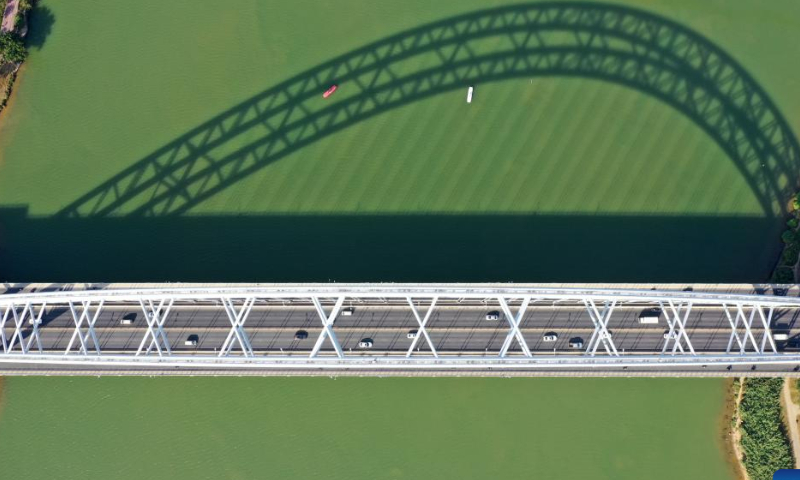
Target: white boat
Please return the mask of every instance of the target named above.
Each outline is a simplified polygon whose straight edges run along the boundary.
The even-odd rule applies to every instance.
[[[472,101],[473,94],[474,88],[475,87],[471,86],[468,88],[467,97],[467,103],[471,103]]]

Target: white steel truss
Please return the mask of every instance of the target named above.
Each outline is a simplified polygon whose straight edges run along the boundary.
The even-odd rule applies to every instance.
[[[155,347],[159,357],[165,355],[171,355],[171,348],[166,334],[163,328],[167,317],[174,303],[175,299],[170,299],[165,310],[164,305],[167,299],[161,299],[156,307],[152,299],[146,301],[140,298],[139,303],[145,318],[147,329],[136,352],[137,357],[142,354],[148,355],[151,351],[153,347]],[[145,350],[145,344],[147,344],[147,348]]]
[[[10,304],[6,306],[4,313],[0,322],[0,339],[4,353],[12,352],[16,343],[18,344],[22,353],[28,353],[32,344],[35,340],[38,353],[43,352],[39,330],[43,314],[46,308],[46,301],[39,306],[39,313],[35,315],[30,301],[24,304],[21,312],[18,313],[16,304]],[[5,331],[7,322],[9,318],[13,318],[14,325],[13,326],[14,330],[10,340],[6,335]],[[25,322],[27,317],[31,326],[31,333],[26,340],[24,338]]]
[[[218,355],[223,356],[228,355],[233,347],[234,338],[239,344],[245,356],[248,357],[253,357],[253,350],[247,334],[243,327],[252,307],[255,302],[255,298],[250,298],[245,300],[243,305],[238,313],[232,301],[223,297],[221,300],[231,324],[231,329]]]
[[[75,331],[74,331],[66,349],[63,355],[68,355],[71,351],[76,339],[79,339],[79,353],[86,355],[89,353],[89,348],[90,340],[94,350],[97,355],[101,354],[100,345],[94,327],[103,306],[104,300],[101,299],[95,311],[94,315],[91,315],[91,306],[92,302],[88,300],[81,302],[82,309],[79,315],[74,302],[68,302],[69,308],[74,324]]]
[[[675,355],[679,351],[685,353],[683,344],[685,343],[690,353],[694,355],[695,351],[689,337],[686,326],[692,307],[692,302],[685,303],[685,307],[670,300],[668,303],[669,309],[664,308],[663,302],[660,303],[661,309],[666,315],[666,320],[669,327],[662,350],[662,354],[666,353],[671,341],[672,345],[671,355]],[[681,316],[681,309],[685,308],[682,318]]]
[[[757,304],[752,305],[749,316],[745,314],[745,305],[738,302],[735,306],[735,320],[732,318],[728,304],[723,304],[724,311],[731,326],[731,333],[726,352],[730,353],[732,350],[734,339],[739,347],[739,354],[746,354],[748,339],[756,354],[764,354],[768,342],[773,353],[777,353],[777,348],[771,332],[770,326],[774,309],[772,306],[768,307],[768,313],[766,317],[762,306]],[[763,329],[761,342],[757,342],[753,330],[753,324],[757,313],[762,323]],[[743,326],[744,331],[740,333],[739,326],[740,319]]]
[[[510,326],[509,332],[500,350],[499,356],[505,358],[513,340],[516,339],[522,350],[523,354],[527,357],[532,357],[532,354],[520,330],[519,326],[531,300],[531,297],[524,297],[521,305],[516,315],[512,314],[511,310],[506,299],[502,297],[498,297],[498,301]]]
[[[0,294],[0,363],[36,363],[78,365],[198,366],[228,368],[309,368],[432,369],[570,368],[635,365],[655,367],[733,363],[800,364],[800,349],[786,349],[795,335],[800,339],[800,327],[783,326],[778,341],[773,334],[774,322],[800,314],[800,300],[797,296],[616,288],[527,287],[510,285],[338,284],[314,285],[289,284],[272,286],[121,288],[98,290]],[[589,335],[588,341],[575,343],[559,336],[553,343],[530,343],[535,336],[558,331],[559,335]],[[663,325],[649,325],[635,321],[637,311],[659,309]],[[169,336],[187,335],[195,338],[202,327],[203,342],[186,342],[194,348],[171,348]],[[246,323],[250,316],[274,311],[286,314],[267,315],[254,326]],[[126,329],[117,325],[138,310],[144,314],[140,321],[125,320]],[[304,327],[317,334],[314,344],[303,342],[308,334]],[[487,322],[497,318],[492,312],[500,311],[506,324]],[[362,340],[376,337],[375,346]],[[341,320],[345,304],[358,307],[348,308]],[[322,349],[328,341],[333,351]],[[128,344],[132,331],[136,341]],[[205,323],[194,325],[196,317]]]
[[[592,356],[596,354],[599,345],[602,343],[608,355],[619,356],[619,355],[611,334],[607,328],[612,314],[616,306],[617,301],[606,301],[603,308],[602,312],[598,311],[595,301],[591,299],[588,299],[583,301],[594,328],[594,330],[586,350],[586,353]]]
[[[311,299],[323,325],[323,329],[309,356],[313,357],[317,356],[326,338],[329,338],[335,350],[337,357],[343,358],[344,354],[342,348],[332,327],[335,319],[339,312],[345,299],[344,296],[339,297],[336,302],[330,315],[326,314],[324,309],[318,297],[314,296]]]
[[[421,335],[423,335],[434,357],[439,358],[434,344],[429,335],[426,329],[426,325],[430,319],[435,307],[438,297],[433,297],[424,318],[421,318],[418,310],[411,298],[412,297],[407,297],[408,304],[412,312],[419,327],[417,334],[413,339],[411,344],[407,350],[406,357],[410,357],[414,349],[417,345]]]

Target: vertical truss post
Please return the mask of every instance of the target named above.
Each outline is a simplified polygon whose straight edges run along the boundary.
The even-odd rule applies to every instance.
[[[154,346],[159,356],[163,356],[165,351],[167,355],[171,355],[171,350],[167,336],[162,328],[174,302],[174,298],[169,300],[169,304],[162,315],[162,312],[166,299],[162,299],[156,307],[151,299],[146,305],[143,299],[138,300],[144,313],[147,329],[144,335],[135,355],[137,356],[141,355],[148,338],[150,341],[145,351],[145,355],[149,354]]]
[[[610,355],[619,356],[618,352],[611,336],[607,329],[608,323],[616,305],[616,301],[604,302],[604,307],[602,312],[598,311],[594,300],[584,300],[583,302],[588,312],[594,326],[594,331],[588,345],[585,353],[592,356],[596,354],[597,349],[602,342],[606,351]]]
[[[424,336],[434,357],[438,358],[438,353],[426,329],[426,325],[431,317],[438,299],[438,297],[434,296],[428,309],[423,319],[421,318],[418,310],[415,306],[411,297],[405,297],[418,324],[419,328],[418,334],[416,336],[413,340],[407,352],[406,357],[410,357],[419,340],[421,334]]]
[[[675,355],[679,349],[681,353],[685,353],[683,346],[684,341],[692,355],[696,355],[695,351],[686,330],[686,326],[692,307],[692,302],[687,302],[685,311],[682,318],[680,312],[683,307],[681,304],[675,305],[673,301],[668,300],[669,309],[664,308],[663,302],[659,302],[660,308],[666,313],[666,320],[669,326],[669,332],[662,348],[662,354],[665,354],[671,340],[673,342],[671,354]]]
[[[323,329],[318,338],[308,358],[314,358],[319,352],[325,339],[329,337],[339,359],[344,357],[341,346],[332,327],[346,297],[343,296],[338,298],[330,315],[326,314],[320,302],[318,297],[310,297],[323,324]]]
[[[236,339],[241,347],[245,357],[253,357],[253,350],[250,341],[244,329],[244,324],[255,302],[255,298],[246,298],[240,311],[237,313],[232,301],[223,297],[222,302],[231,325],[231,329],[219,352],[219,356],[227,356],[233,348],[233,340]]]
[[[79,315],[76,309],[73,301],[68,302],[70,312],[75,326],[75,330],[63,355],[68,355],[71,351],[76,338],[79,340],[79,353],[86,355],[89,353],[88,348],[89,339],[91,338],[96,355],[100,355],[101,352],[98,340],[94,330],[94,326],[98,318],[105,300],[101,300],[97,307],[94,315],[90,317],[91,309],[91,301],[81,301],[82,309]],[[83,330],[84,320],[86,323],[86,331]]]
[[[506,299],[502,297],[497,297],[506,318],[510,326],[509,331],[499,352],[499,357],[505,357],[511,345],[513,339],[516,338],[523,352],[526,357],[532,357],[531,352],[519,328],[523,316],[529,305],[531,297],[524,297],[521,305],[516,315],[512,314]]]

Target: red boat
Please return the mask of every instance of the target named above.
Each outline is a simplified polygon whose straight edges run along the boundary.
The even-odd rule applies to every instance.
[[[331,95],[336,91],[338,87],[337,85],[334,85],[324,92],[323,97],[323,98],[327,98]]]

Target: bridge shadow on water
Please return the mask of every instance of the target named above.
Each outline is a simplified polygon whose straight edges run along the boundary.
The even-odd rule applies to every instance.
[[[296,282],[422,281],[435,282],[505,281],[572,282],[760,282],[767,278],[779,249],[775,219],[740,217],[693,217],[570,215],[410,215],[196,216],[157,218],[134,217],[73,219],[57,217],[29,218],[23,209],[1,211],[0,260],[4,280],[68,282],[143,281]]]
[[[670,20],[642,11],[613,5],[577,3],[534,3],[479,11],[431,23],[377,41],[301,73],[229,109],[153,152],[72,202],[52,218],[28,218],[23,210],[10,209],[0,212],[2,227],[0,266],[6,279],[79,280],[356,281],[383,280],[650,281],[763,281],[773,265],[780,217],[800,171],[800,153],[795,136],[770,98],[744,68],[708,39]],[[535,76],[578,76],[619,84],[648,94],[686,115],[716,142],[744,176],[764,212],[764,219],[738,217],[564,216],[443,215],[351,216],[187,216],[194,206],[303,147],[388,110],[468,85]],[[335,82],[342,91],[323,103],[320,93]],[[108,265],[122,265],[111,274]]]

